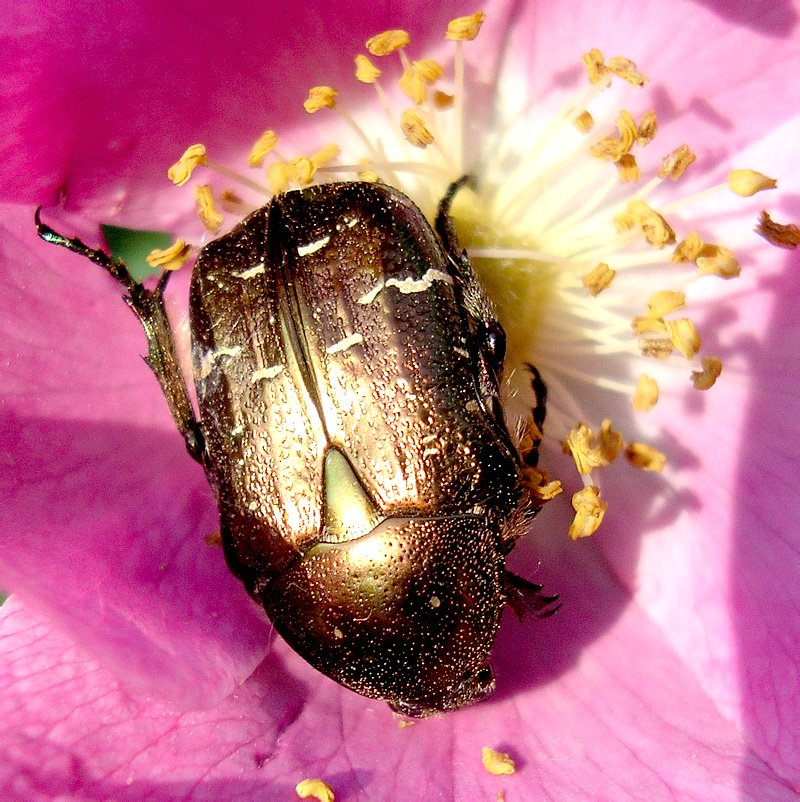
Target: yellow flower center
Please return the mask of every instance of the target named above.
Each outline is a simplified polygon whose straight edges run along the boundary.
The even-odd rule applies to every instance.
[[[597,474],[623,453],[622,469],[663,470],[668,458],[652,446],[636,441],[636,432],[616,432],[611,425],[613,406],[621,402],[644,415],[659,402],[659,381],[677,376],[698,390],[710,389],[723,369],[719,358],[704,353],[687,301],[686,289],[704,275],[716,280],[736,278],[741,270],[731,248],[704,241],[673,214],[689,207],[696,198],[681,198],[672,186],[696,160],[687,144],[664,155],[653,175],[644,175],[636,159],[642,148],[657,148],[657,119],[652,110],[637,120],[629,110],[598,102],[603,93],[642,91],[648,79],[630,59],[619,56],[606,61],[598,48],[582,56],[587,79],[557,113],[546,120],[515,112],[510,123],[501,122],[479,143],[481,155],[467,162],[475,132],[466,128],[469,83],[463,51],[478,34],[485,15],[479,13],[452,21],[444,35],[452,50],[451,68],[431,58],[409,59],[410,38],[404,30],[390,30],[372,37],[355,57],[354,79],[372,92],[382,113],[371,112],[362,125],[341,106],[335,87],[311,87],[304,108],[355,134],[308,155],[286,156],[276,133],[268,129],[254,145],[247,161],[261,179],[247,178],[208,161],[203,145],[191,146],[169,173],[175,184],[185,183],[196,166],[205,165],[257,194],[252,205],[229,193],[220,199],[241,214],[262,205],[264,196],[314,182],[355,179],[386,182],[408,194],[431,219],[449,184],[468,173],[475,180],[457,194],[451,211],[458,235],[496,308],[508,338],[505,389],[510,428],[523,456],[537,438],[528,419],[533,400],[528,364],[536,365],[549,389],[545,442],[555,440],[573,459],[580,480],[571,500],[576,516],[569,534],[575,539],[595,532],[608,505],[601,497]],[[702,195],[729,190],[744,197],[775,186],[774,180],[750,170],[734,170],[724,186],[708,188]],[[543,470],[526,468],[523,479],[544,503],[561,491]],[[797,236],[795,227],[777,225],[764,212],[759,232],[773,243],[789,247]],[[207,187],[197,190],[199,212],[209,230],[221,226]]]

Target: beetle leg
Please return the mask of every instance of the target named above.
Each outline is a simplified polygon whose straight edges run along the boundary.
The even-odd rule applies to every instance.
[[[524,446],[520,448],[521,457],[527,466],[536,467],[538,460],[538,452],[542,437],[546,413],[547,388],[537,368],[530,364],[525,364],[532,374],[531,384],[537,401],[531,412],[531,423],[526,432],[528,436]]]
[[[192,457],[202,463],[204,451],[204,441],[199,422],[195,416],[179,366],[173,337],[163,300],[163,292],[170,274],[164,271],[153,290],[134,280],[125,264],[100,250],[91,249],[78,238],[68,238],[59,234],[42,222],[40,218],[40,209],[36,209],[35,218],[38,235],[47,242],[62,246],[101,266],[126,290],[125,301],[137,316],[144,330],[148,343],[148,353],[145,360],[155,375],[166,398],[170,411]]]
[[[544,587],[523,578],[505,569],[504,573],[506,602],[521,620],[527,615],[531,614],[538,618],[545,618],[554,614],[561,605],[557,603],[558,595],[548,596],[542,593]]]
[[[450,214],[450,209],[456,194],[464,187],[475,183],[471,175],[465,175],[451,183],[439,204],[437,216],[435,223],[435,228],[443,244],[445,252],[458,264],[464,257],[464,251],[459,246]]]

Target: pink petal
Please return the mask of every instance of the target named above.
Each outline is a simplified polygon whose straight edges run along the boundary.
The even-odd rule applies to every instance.
[[[721,347],[750,332],[748,373],[704,398],[705,409],[669,407],[675,441],[688,445],[681,468],[702,505],[677,520],[633,504],[593,544],[564,544],[557,510],[536,522],[546,584],[561,593],[566,606],[552,621],[504,625],[497,648],[498,697],[483,706],[400,730],[384,706],[355,697],[314,673],[278,642],[253,676],[249,675],[269,646],[269,628],[203,538],[216,528],[214,508],[201,473],[186,456],[152,378],[137,358],[144,340],[107,279],[89,265],[34,240],[29,209],[4,209],[0,257],[0,362],[4,394],[0,433],[3,499],[0,581],[20,594],[2,609],[0,767],[9,797],[93,796],[140,798],[291,796],[296,781],[322,775],[346,798],[446,797],[563,796],[793,799],[800,782],[797,755],[797,514],[787,477],[794,475],[797,327],[795,310],[797,257],[769,250],[777,272],[753,282],[750,303],[731,306],[743,325],[726,328]],[[106,219],[119,207],[129,221],[168,224],[188,205],[163,185],[163,170],[188,143],[203,138],[223,159],[242,152],[261,129],[278,121],[291,131],[307,86],[350,71],[349,54],[367,34],[402,21],[369,4],[325,38],[313,24],[315,8],[256,15],[225,6],[229,35],[219,35],[219,9],[188,15],[158,7],[145,20],[132,9],[70,4],[10,10],[3,18],[6,65],[0,72],[6,126],[0,136],[0,187],[16,202],[52,201],[60,188],[93,219]],[[509,30],[504,56],[544,92],[590,46],[631,56],[653,77],[665,143],[698,142],[707,167],[776,127],[798,109],[796,11],[779,3],[744,11],[736,4],[611,3],[496,5],[480,40],[487,77],[494,71],[490,36]],[[491,778],[478,764],[483,744],[509,751],[520,763],[513,778]],[[453,9],[422,6],[403,12],[434,40]],[[315,31],[310,43],[292,64],[287,46],[299,32]],[[530,544],[515,555],[518,570],[531,576],[537,561]],[[798,162],[794,150],[784,159],[787,176]],[[771,147],[798,139],[784,130]],[[782,216],[798,218],[800,209],[785,207]]]
[[[153,377],[139,356],[146,349],[142,332],[110,279],[86,261],[31,240],[31,210],[6,208],[2,217],[4,252],[0,260],[0,344],[4,395],[0,434],[2,452],[0,586],[13,589],[35,609],[55,620],[132,687],[163,694],[188,706],[210,706],[227,694],[260,662],[269,644],[269,625],[225,567],[221,549],[208,546],[203,539],[218,530],[217,510],[201,469],[187,457]]]
[[[800,691],[796,668],[800,644],[800,624],[794,611],[800,606],[798,540],[800,513],[791,487],[796,463],[793,447],[800,439],[800,431],[790,412],[796,405],[800,371],[791,355],[800,350],[800,329],[794,301],[800,288],[800,253],[764,246],[731,286],[731,301],[715,305],[698,326],[712,351],[721,355],[726,366],[717,386],[701,397],[690,391],[670,405],[659,405],[653,414],[665,432],[663,449],[675,454],[675,470],[668,469],[666,478],[675,491],[658,510],[641,509],[641,523],[632,525],[630,509],[598,539],[608,560],[693,673],[724,716],[737,723],[753,751],[789,782],[800,786],[800,766],[797,759],[800,711],[787,701]],[[793,166],[798,160],[799,117],[742,154],[739,165],[769,161],[790,197],[800,188]],[[774,213],[777,219],[797,219],[798,209],[780,204]],[[767,194],[752,199],[753,207],[770,206]],[[747,203],[737,198],[731,208]],[[730,215],[741,226],[741,216]]]
[[[442,36],[454,5],[411,4],[400,10],[373,3],[361,4],[356,13],[332,14],[329,4],[275,4],[260,9],[243,0],[226,3],[153,4],[145,9],[136,5],[112,5],[94,0],[58,0],[48,3],[26,3],[8,8],[0,20],[4,57],[0,73],[3,127],[0,137],[0,200],[51,206],[62,192],[69,203],[96,219],[109,223],[109,210],[124,208],[126,224],[144,226],[174,219],[180,193],[170,193],[165,171],[192,142],[205,141],[220,162],[245,153],[265,128],[279,126],[283,132],[307,117],[301,106],[310,86],[322,83],[354,84],[352,56],[363,51],[365,38],[402,22],[421,43]]]
[[[506,621],[498,651],[501,682],[497,699],[462,712],[400,728],[387,707],[336,688],[280,645],[248,681],[209,711],[180,712],[163,702],[130,699],[106,670],[85,658],[47,624],[10,600],[0,613],[0,705],[5,726],[0,734],[0,789],[11,798],[39,799],[61,794],[120,799],[234,798],[291,798],[291,789],[301,778],[322,777],[335,789],[338,798],[493,798],[498,790],[523,798],[575,796],[601,798],[680,796],[689,799],[735,799],[743,787],[755,798],[791,799],[781,781],[748,750],[735,726],[721,716],[649,619],[608,579],[598,576],[593,544],[586,544],[585,561],[576,561],[574,548],[564,547],[565,573],[556,578],[572,613],[534,626]],[[481,747],[488,745],[509,753],[518,762],[516,775],[493,778],[480,766]]]

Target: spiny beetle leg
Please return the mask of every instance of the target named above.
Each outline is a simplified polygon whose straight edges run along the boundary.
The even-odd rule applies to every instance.
[[[542,593],[543,587],[506,570],[504,573],[506,602],[521,620],[527,615],[531,614],[538,618],[545,618],[554,614],[561,605],[556,603],[558,599],[557,595],[549,596]]]
[[[474,183],[474,179],[469,175],[465,175],[451,183],[439,204],[435,228],[443,244],[445,252],[457,263],[464,259],[463,252],[459,247],[450,213],[450,209],[454,199],[459,190]]]
[[[113,258],[103,251],[90,248],[77,238],[68,238],[58,233],[41,221],[40,209],[36,209],[35,219],[38,235],[47,242],[61,246],[86,258],[104,268],[128,292],[123,298],[140,320],[148,342],[148,353],[145,360],[155,375],[165,396],[172,416],[185,441],[187,449],[192,457],[202,463],[204,452],[204,441],[199,423],[195,416],[179,366],[172,332],[164,304],[163,293],[170,273],[164,272],[152,291],[134,280],[124,262]]]

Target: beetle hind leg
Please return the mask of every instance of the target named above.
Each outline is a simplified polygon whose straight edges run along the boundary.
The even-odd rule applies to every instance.
[[[155,375],[166,398],[171,414],[185,442],[190,455],[202,463],[204,451],[204,441],[199,423],[195,416],[180,369],[172,333],[162,296],[170,273],[163,273],[152,291],[133,279],[127,267],[122,260],[112,258],[102,250],[90,248],[77,238],[68,238],[58,233],[41,221],[39,208],[34,215],[38,235],[47,242],[61,246],[88,259],[102,267],[126,290],[125,301],[137,316],[144,330],[148,343],[148,353],[145,360]]]
[[[527,366],[532,375],[531,383],[536,399],[535,405],[532,409],[530,418],[527,422],[519,448],[520,457],[525,467],[536,468],[538,463],[539,449],[543,435],[543,431],[546,412],[547,388],[538,370],[533,366],[529,364]]]
[[[556,603],[559,597],[557,595],[549,596],[542,592],[544,586],[531,582],[507,570],[504,573],[506,602],[521,620],[528,615],[532,615],[538,618],[545,618],[554,614],[561,605]]]

